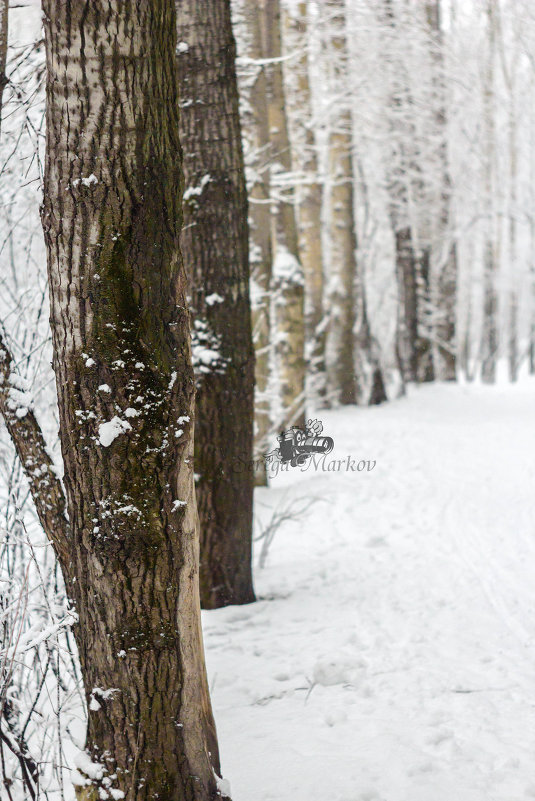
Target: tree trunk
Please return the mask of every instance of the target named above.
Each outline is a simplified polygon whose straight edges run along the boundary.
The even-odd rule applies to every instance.
[[[435,115],[435,123],[440,140],[439,153],[439,168],[441,176],[441,189],[439,197],[438,241],[432,252],[431,281],[434,286],[433,296],[436,308],[433,312],[436,316],[435,332],[436,336],[436,346],[434,352],[437,378],[444,381],[454,381],[456,377],[456,316],[457,294],[457,246],[451,232],[451,200],[452,190],[448,159],[446,93],[444,82],[444,57],[441,25],[440,0],[433,0],[426,4],[427,23],[429,28],[431,40],[430,46],[434,79],[439,105]]]
[[[185,198],[181,242],[185,268],[189,279],[193,317],[193,353],[197,387],[195,422],[195,461],[197,500],[200,522],[200,592],[202,606],[209,608],[254,602],[251,560],[254,475],[251,470],[254,405],[254,355],[250,320],[247,204],[235,66],[235,45],[232,31],[229,0],[182,0],[177,3],[178,44],[177,55],[180,90],[180,136],[184,154]]]
[[[237,0],[233,5],[235,26],[239,33],[239,42],[243,44],[238,73],[238,84],[242,101],[240,111],[243,124],[243,139],[249,202],[249,220],[252,318],[255,355],[255,410],[254,467],[255,482],[258,486],[267,484],[265,463],[262,457],[269,449],[269,435],[271,427],[269,388],[270,364],[270,293],[272,272],[270,189],[270,170],[269,166],[270,144],[267,103],[266,73],[261,63],[263,52],[259,13],[256,0]]]
[[[305,278],[305,330],[308,389],[307,396],[313,398],[314,406],[321,405],[325,402],[326,388],[325,361],[325,341],[323,261],[321,212],[322,208],[322,186],[320,182],[317,147],[314,129],[309,70],[308,5],[305,0],[300,0],[294,10],[288,9],[286,15],[290,52],[299,52],[300,56],[290,70],[288,79],[293,89],[289,105],[289,115],[293,160],[298,175],[297,204],[299,255]]]
[[[412,242],[411,230],[408,226],[395,232],[395,257],[400,309],[397,331],[397,349],[402,374],[402,378],[405,383],[417,381],[418,373],[417,343],[418,339],[417,289],[415,263],[416,259]]]
[[[304,425],[305,386],[304,333],[304,277],[299,255],[294,193],[290,175],[292,167],[285,104],[281,58],[282,53],[280,0],[261,0],[261,24],[264,57],[271,61],[266,68],[267,82],[268,118],[271,146],[272,228],[272,251],[274,255],[272,288],[276,370],[280,388],[281,410],[276,428],[284,428],[290,425]]]
[[[187,798],[202,801],[217,798],[218,750],[207,685],[199,613],[197,516],[193,478],[194,388],[185,277],[179,247],[181,220],[181,170],[176,63],[176,25],[174,0],[96,0],[89,4],[43,2],[47,61],[47,149],[42,217],[47,249],[52,331],[70,533],[61,563],[67,589],[78,616],[75,632],[89,713],[85,753],[78,761],[77,796],[85,801],[111,798],[118,789],[128,801]]]
[[[497,318],[498,308],[496,288],[496,276],[498,268],[498,254],[496,222],[494,211],[495,132],[494,113],[494,77],[495,29],[494,0],[488,0],[486,10],[488,30],[488,48],[483,100],[484,104],[485,160],[484,167],[485,231],[483,275],[483,322],[481,344],[481,376],[483,383],[494,383],[496,374],[496,365],[498,345],[498,327]]]
[[[386,399],[378,360],[372,355],[372,344],[366,309],[364,278],[356,257],[356,235],[355,228],[352,115],[347,103],[348,87],[348,63],[345,0],[329,0],[325,7],[329,15],[329,55],[332,62],[329,86],[329,94],[337,100],[337,109],[332,115],[329,141],[330,203],[330,232],[331,244],[329,290],[329,321],[326,340],[326,358],[329,395],[336,404],[349,404],[358,402],[364,405]]]
[[[429,299],[429,254],[426,248],[420,250],[416,245],[414,228],[410,213],[411,197],[414,181],[412,174],[419,174],[415,185],[422,184],[419,156],[414,143],[416,136],[413,120],[414,112],[411,95],[400,81],[404,68],[395,49],[400,39],[397,20],[392,0],[383,0],[379,13],[385,28],[386,61],[389,65],[390,99],[388,110],[388,126],[391,139],[391,163],[387,164],[387,189],[389,197],[389,210],[395,246],[395,271],[398,288],[397,328],[395,349],[402,383],[432,380],[434,376],[431,343],[424,326],[425,305]]]
[[[517,153],[515,107],[513,94],[511,94],[509,126],[509,144],[510,190],[509,200],[510,204],[509,215],[509,272],[510,276],[509,301],[509,329],[508,352],[509,377],[511,382],[516,382],[518,378],[519,359],[518,338],[518,300],[516,271],[517,267],[517,235],[516,231],[517,177]]]
[[[531,289],[530,296],[529,318],[530,322],[529,329],[529,375],[535,375],[535,217],[532,212],[529,219],[530,260],[529,264]],[[529,152],[529,176],[530,198],[531,209],[535,208],[535,111],[533,102],[535,99],[535,78],[532,77],[532,81],[530,87],[530,96],[532,100],[530,107]]]

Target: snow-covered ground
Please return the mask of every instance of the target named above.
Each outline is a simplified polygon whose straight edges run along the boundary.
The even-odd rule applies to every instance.
[[[334,457],[377,461],[372,472],[299,472],[298,467],[274,480],[270,489],[257,491],[257,515],[265,526],[273,511],[313,496],[320,500],[300,519],[279,528],[263,570],[256,570],[257,604],[204,613],[203,621],[214,708],[221,742],[223,772],[231,784],[234,801],[518,801],[535,797],[535,381],[527,379],[517,387],[431,386],[413,390],[409,397],[372,410],[351,408],[321,414],[325,433],[335,439]]]

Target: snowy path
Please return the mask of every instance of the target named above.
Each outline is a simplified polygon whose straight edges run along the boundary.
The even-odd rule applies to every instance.
[[[272,489],[258,491],[258,514],[266,522],[272,510],[289,499],[315,495],[322,498],[302,519],[278,531],[264,569],[256,573],[257,604],[204,613],[205,642],[225,776],[230,780],[234,801],[517,801],[535,797],[535,385],[529,381],[516,388],[424,386],[409,397],[380,408],[322,413],[325,433],[335,438],[334,458],[353,457],[378,461],[372,473],[291,472],[274,480]]]

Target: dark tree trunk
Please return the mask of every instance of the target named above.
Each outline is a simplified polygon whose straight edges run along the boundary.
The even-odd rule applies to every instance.
[[[176,24],[174,0],[94,0],[90,3],[43,0],[47,61],[47,152],[42,217],[47,249],[53,342],[70,531],[61,562],[67,589],[77,611],[76,637],[89,712],[85,751],[76,779],[78,799],[110,798],[109,788],[122,791],[127,801],[193,799],[200,801],[217,798],[218,750],[206,679],[199,613],[197,516],[193,478],[194,388],[185,277],[180,255],[181,179],[176,62]]]
[[[254,601],[251,560],[253,488],[252,455],[254,404],[254,364],[249,295],[249,255],[246,188],[242,149],[235,64],[235,45],[232,32],[229,0],[182,0],[177,3],[178,42],[177,57],[181,98],[180,132],[184,155],[185,195],[183,227],[181,241],[185,267],[190,280],[197,393],[195,425],[195,470],[197,474],[197,498],[201,527],[200,558],[200,598],[205,609]]]
[[[435,332],[436,336],[435,360],[437,377],[441,380],[453,382],[456,378],[456,318],[458,266],[456,241],[452,241],[452,218],[451,201],[452,191],[449,165],[447,139],[447,98],[444,80],[444,58],[440,0],[432,0],[426,3],[426,15],[429,28],[432,65],[434,72],[433,84],[439,100],[439,107],[435,114],[435,123],[438,134],[441,138],[438,156],[441,175],[441,190],[437,199],[440,206],[439,225],[439,245],[433,267],[433,300],[436,306],[432,313],[436,316]],[[441,256],[446,246],[445,259]]]
[[[417,338],[416,342],[417,378],[419,383],[432,382],[435,378],[431,338],[430,309],[431,300],[430,277],[430,263],[431,253],[430,248],[426,247],[421,252],[416,262],[417,298]]]
[[[420,164],[421,155],[415,146],[416,134],[412,120],[414,102],[411,96],[400,83],[399,78],[402,68],[394,44],[394,50],[389,52],[389,43],[399,41],[398,22],[394,3],[390,0],[385,0],[379,5],[378,14],[385,27],[386,41],[385,59],[390,68],[390,102],[388,110],[389,132],[392,142],[392,164],[387,165],[387,186],[389,197],[390,215],[395,243],[395,270],[398,288],[397,332],[395,349],[402,383],[433,380],[432,349],[427,326],[426,313],[430,298],[429,283],[429,253],[427,247],[419,252],[416,246],[410,210],[410,202],[407,184],[407,175],[417,174],[419,178],[411,180],[417,193],[421,193],[424,180]]]
[[[418,329],[417,308],[417,287],[415,263],[416,259],[413,246],[410,228],[407,227],[395,232],[395,247],[396,271],[400,304],[400,311],[397,334],[397,347],[402,375],[404,382],[417,382],[417,369],[418,365],[417,350]]]
[[[496,27],[494,0],[487,0],[485,12],[487,19],[487,61],[485,70],[483,99],[484,123],[484,174],[485,192],[484,196],[485,212],[485,232],[483,278],[483,319],[480,350],[481,356],[481,378],[484,383],[490,384],[495,382],[499,342],[498,335],[498,303],[496,282],[499,264],[500,248],[499,226],[494,209],[496,186],[495,142],[496,130],[494,99],[495,72],[494,68]]]

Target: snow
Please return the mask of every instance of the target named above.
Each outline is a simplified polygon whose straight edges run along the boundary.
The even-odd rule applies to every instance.
[[[209,174],[205,174],[201,179],[198,186],[191,186],[187,188],[184,192],[183,197],[183,201],[186,202],[192,199],[192,198],[199,197],[202,193],[207,184],[211,182],[211,177]]]
[[[218,293],[213,293],[205,297],[205,301],[207,305],[211,306],[217,303],[223,303],[225,298],[221,297]]]
[[[534,797],[533,756],[535,749],[535,540],[532,533],[535,514],[535,382],[527,380],[516,387],[426,386],[382,407],[317,412],[326,436],[334,437],[333,458],[377,461],[371,472],[281,470],[269,489],[257,489],[255,513],[265,528],[273,511],[306,497],[318,499],[302,519],[287,522],[276,534],[263,569],[255,574],[258,603],[202,613],[209,675],[224,773],[231,780],[233,801],[309,801],[316,798],[346,801],[517,801]]]
[[[273,274],[276,280],[284,283],[295,284],[304,284],[304,276],[302,267],[296,257],[285,248],[281,246],[278,246],[273,264]]]
[[[104,447],[109,447],[118,436],[131,429],[131,425],[126,421],[121,419],[117,416],[115,416],[109,421],[99,425],[99,438],[100,444]]]
[[[88,177],[84,177],[76,179],[72,181],[72,186],[77,187],[81,183],[85,187],[91,187],[89,186],[99,183],[97,178],[92,172]]]
[[[231,791],[230,782],[227,780],[214,774],[215,775],[217,788],[223,798],[227,797],[231,799]]]
[[[90,756],[84,751],[79,751],[74,758],[75,767],[83,774],[91,780],[101,780],[103,777],[106,771],[105,767],[101,764],[92,762]],[[80,782],[75,782],[82,786],[87,783],[87,779],[84,779]]]

